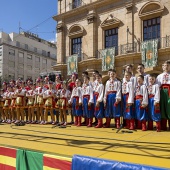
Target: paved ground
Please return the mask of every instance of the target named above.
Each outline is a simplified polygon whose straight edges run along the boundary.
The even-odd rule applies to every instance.
[[[72,126],[65,128],[52,128],[52,125],[33,125],[17,126],[13,125],[1,124],[0,127],[0,145],[10,146],[14,147],[34,150],[47,153],[59,155],[63,155],[71,158],[74,154],[78,154],[82,155],[115,160],[127,162],[144,164],[162,167],[170,168],[170,131],[158,133],[154,131],[149,131],[143,132],[139,130],[132,133],[122,133],[122,131],[116,133],[117,130],[112,128],[106,129],[103,128],[99,129],[83,127],[78,127]]]

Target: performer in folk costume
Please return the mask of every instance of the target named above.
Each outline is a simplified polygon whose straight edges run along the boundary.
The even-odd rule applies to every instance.
[[[53,83],[54,82],[49,81],[51,82],[48,82],[48,90],[46,90],[43,94],[43,99],[45,100],[44,109],[45,109],[44,118],[45,122],[42,124],[47,124],[48,122],[48,111],[49,111],[51,116],[52,122],[52,124],[55,124],[55,119],[53,111],[53,106],[54,96],[55,98],[54,93],[52,89]]]
[[[34,101],[35,97],[34,86],[32,82],[31,81],[30,86],[31,90],[29,90],[26,92],[26,96],[28,99],[27,105],[28,107],[28,112],[29,122],[28,123],[36,124],[34,123],[36,123],[35,119],[34,108]]]
[[[71,76],[71,81],[68,85],[68,88],[71,93],[73,89],[76,85],[75,84],[75,82],[77,78],[77,74],[75,73],[74,72]],[[74,123],[74,116],[72,112],[72,109],[71,112],[71,120],[70,124]]]
[[[105,109],[106,125],[103,127],[109,128],[110,126],[111,118],[115,118],[115,120],[116,128],[120,128],[120,124],[121,108],[120,109],[121,105],[120,103],[121,99],[121,82],[116,79],[116,71],[114,70],[110,70],[110,78],[106,83],[104,98]]]
[[[96,82],[94,88],[93,87],[94,93],[94,114],[97,119],[98,124],[95,127],[95,128],[99,128],[103,127],[103,123],[104,111],[103,94],[104,94],[104,85],[102,83],[102,75],[100,74],[96,74]]]
[[[60,92],[60,100],[59,105],[60,115],[61,125],[62,123],[65,127],[67,124],[67,115],[66,111],[68,110],[68,100],[70,99],[71,93],[67,88],[67,82],[65,81],[63,81],[61,88],[62,86],[62,88]],[[64,116],[64,121],[63,119]]]
[[[82,73],[82,78],[83,82],[82,87],[83,89],[84,83],[84,77],[88,77],[88,73],[89,72],[85,71],[83,72]],[[82,125],[87,125],[89,123],[87,121],[89,120],[87,119],[86,118],[83,113],[84,122],[83,120]]]
[[[10,111],[11,99],[11,95],[12,89],[10,85],[8,83],[7,88],[6,92],[5,92],[3,97],[5,101],[4,103],[4,107],[3,108],[5,116],[4,114],[3,116],[3,120],[7,120],[4,122],[9,123],[11,123],[11,115]]]
[[[144,83],[147,87],[149,83],[148,80],[149,75],[145,73],[144,72],[145,67],[144,66],[143,64],[138,64],[137,69],[138,75],[143,75],[144,77]]]
[[[16,85],[15,86],[14,84],[13,89],[11,93],[11,103],[10,107],[12,119],[11,118],[12,122],[13,123],[14,123],[16,119],[16,106],[15,105],[17,96],[16,95],[16,88],[17,90]]]
[[[55,87],[56,92],[56,96],[55,100],[56,104],[55,109],[56,107],[56,121],[57,125],[59,122],[59,107],[58,102],[60,94],[59,95],[61,88],[61,83],[62,79],[61,74],[57,74],[59,75],[56,75],[55,83],[56,85],[56,89]]]
[[[43,110],[44,106],[43,94],[45,91],[45,89],[43,87],[43,81],[42,79],[38,79],[37,82],[37,84],[38,82],[37,87],[35,91],[36,96],[35,98],[36,102],[34,103],[37,110],[37,116],[39,116],[39,120],[38,118],[39,121],[41,116],[41,120],[40,124],[43,124],[44,122],[44,114]]]
[[[135,114],[136,114],[135,116],[138,121],[137,128],[137,129],[141,129],[142,127],[142,131],[146,131],[147,130],[146,126],[146,122],[148,119],[148,114],[147,110],[148,102],[148,93],[146,85],[144,83],[144,76],[140,75],[137,78],[137,86],[135,88]]]
[[[160,102],[161,116],[161,129],[163,130],[167,130],[167,119],[169,124],[169,130],[170,128],[170,60],[166,61],[162,66],[163,70],[163,73],[159,75],[158,74],[157,81],[160,86],[161,90],[160,92],[161,96]]]
[[[134,117],[135,119],[134,114],[134,85],[132,81],[131,83],[131,79],[132,73],[130,72],[125,71],[124,77],[122,85],[123,107],[123,116],[126,121],[126,128],[132,130],[134,130]]]
[[[160,108],[160,103],[159,105],[160,99],[160,89],[158,84],[156,84],[156,75],[154,74],[150,74],[149,76],[149,80],[148,93],[149,97],[148,112],[148,130],[153,130],[153,121],[157,122],[156,123],[156,128],[158,132],[161,130],[161,126],[160,123],[161,119]]]
[[[25,105],[24,100],[26,93],[25,89],[24,91],[20,86],[17,86],[17,89],[15,95],[17,96],[16,99],[15,103],[17,116],[17,120],[14,122],[17,123],[20,121],[20,115],[21,117],[21,121],[24,121],[24,109]]]
[[[83,104],[83,114],[87,121],[86,122],[87,127],[92,127],[92,123],[94,114],[94,103],[93,94],[93,90],[92,86],[89,85],[89,77],[86,77],[85,75],[84,79],[84,83],[82,88]]]
[[[96,79],[96,76],[100,74],[99,73],[97,70],[94,70],[92,73],[92,78],[93,76],[92,82],[88,83],[92,86],[93,90],[93,98],[94,96],[95,87],[98,83]],[[95,119],[95,122],[92,123],[95,125],[99,124],[98,123],[98,121],[95,115],[94,114]],[[95,112],[95,109],[94,110]]]
[[[70,100],[67,102],[72,105],[72,111],[73,115],[75,118],[74,125],[79,126],[81,126],[81,121],[83,113],[82,108],[82,94],[81,90],[82,90],[81,86],[81,82],[80,79],[76,79],[75,86],[73,89]]]

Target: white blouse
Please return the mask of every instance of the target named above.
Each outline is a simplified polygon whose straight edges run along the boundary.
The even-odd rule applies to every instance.
[[[159,75],[158,75],[157,79],[157,83],[161,86],[163,84],[170,84],[170,73],[163,73]]]
[[[61,89],[60,94],[60,98],[65,98],[70,99],[71,93],[69,90],[65,89]]]
[[[94,103],[93,94],[93,90],[92,86],[84,84],[82,88],[82,96],[86,95],[90,95],[89,103],[90,101],[90,103]]]
[[[108,80],[105,87],[104,101],[106,102],[107,93],[111,91],[116,91],[116,99],[117,99],[121,100],[121,82],[116,79],[114,80]]]
[[[144,85],[139,86],[141,85],[137,85],[135,88],[135,96],[139,95],[143,96],[142,104],[147,105],[148,105],[148,93],[146,85],[142,84]]]
[[[158,84],[152,84],[154,85],[149,85],[148,88],[148,94],[150,95],[154,95],[154,101],[157,103],[161,102],[160,101],[160,89]]]
[[[26,96],[30,98],[34,98],[35,97],[35,93],[34,90],[30,90],[26,92]]]
[[[101,83],[96,82],[96,84],[94,88],[93,89],[95,93],[96,91],[99,95],[97,101],[98,102],[102,102],[103,100],[104,89],[104,85]]]
[[[54,92],[55,91],[51,90],[47,89],[49,90],[44,91],[43,96],[43,98],[49,98],[53,97],[54,93]]]
[[[79,103],[82,103],[82,91],[81,93],[82,89],[81,87],[74,87],[74,88],[72,92],[71,97],[69,101],[69,103],[72,103],[73,101],[74,96],[75,97],[79,97]]]
[[[128,99],[128,103],[134,103],[134,86],[132,82],[130,81],[124,81],[122,84],[122,93],[124,94],[129,93]]]

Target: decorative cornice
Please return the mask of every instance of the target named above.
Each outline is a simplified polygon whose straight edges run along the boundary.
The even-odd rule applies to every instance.
[[[161,16],[164,9],[164,6],[158,1],[151,1],[147,3],[140,9],[139,14],[139,16],[142,20],[149,19],[153,17],[156,17]]]
[[[56,30],[57,28],[57,33],[59,33],[63,31],[64,23],[62,22],[60,23],[58,23],[57,27]]]
[[[107,19],[103,21],[103,24],[102,22],[101,26],[103,29],[107,29],[113,27],[118,27],[120,25],[121,21],[118,19],[112,16],[114,15],[110,14],[108,18],[107,16]]]
[[[107,3],[107,4],[116,2],[116,0],[96,0],[98,1],[91,2],[86,4],[79,7],[78,7],[79,10],[77,10],[77,8],[70,10],[66,12],[53,16],[53,19],[57,21],[61,20],[62,19],[69,16],[69,17],[72,16],[79,14],[80,10],[82,12],[80,13],[84,12],[88,12],[86,11],[92,8],[97,8],[97,6],[101,6]],[[124,6],[124,3],[122,3],[122,6]]]
[[[72,25],[68,31],[68,36],[72,38],[80,36],[83,36],[84,29],[81,25],[77,24],[73,24],[75,25]]]
[[[132,13],[133,7],[133,3],[129,3],[131,4],[128,4],[125,6],[127,10],[127,13]]]
[[[94,11],[93,13],[89,13],[87,16],[88,25],[89,24],[94,23],[96,15],[96,13]]]

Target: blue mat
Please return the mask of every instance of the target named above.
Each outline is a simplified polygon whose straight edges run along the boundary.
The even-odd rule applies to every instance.
[[[84,156],[74,155],[72,161],[72,170],[168,170],[164,168],[162,168],[149,166],[138,164],[133,164],[129,163],[121,162],[114,161],[101,159],[89,157]]]

